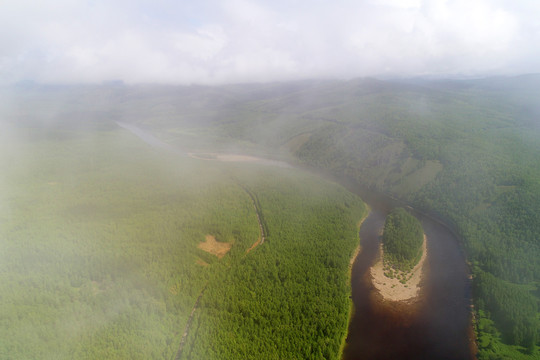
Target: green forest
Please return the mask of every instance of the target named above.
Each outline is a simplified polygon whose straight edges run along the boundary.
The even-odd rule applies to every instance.
[[[357,223],[366,211],[361,200],[340,187],[290,169],[279,170],[254,164],[233,166],[193,159],[149,146],[133,135],[110,122],[94,122],[89,126],[71,127],[29,119],[4,123],[1,142],[0,273],[0,359],[174,359],[179,353],[182,359],[242,358],[337,359],[346,332],[350,308],[349,260],[358,242]],[[199,247],[207,235],[213,236],[219,244],[230,244],[230,250],[221,258]],[[261,235],[253,201],[246,189],[257,198],[267,229],[267,241],[252,249]],[[180,353],[180,341],[186,328],[189,335]],[[194,318],[189,328],[185,327],[195,306]]]
[[[538,311],[540,262],[540,234],[538,212],[540,189],[540,169],[537,156],[540,146],[540,129],[534,121],[538,112],[531,97],[540,87],[540,81],[529,83],[524,79],[521,86],[508,89],[505,83],[497,87],[487,83],[422,84],[427,87],[409,86],[397,91],[391,90],[375,91],[360,98],[359,102],[344,107],[353,107],[358,112],[342,109],[336,112],[337,123],[323,126],[311,135],[296,152],[305,163],[349,176],[371,188],[409,202],[412,206],[445,222],[461,237],[474,277],[474,298],[476,317],[479,322],[491,321],[496,331],[489,344],[479,341],[479,358],[487,359],[535,357],[539,343],[539,315]],[[477,326],[477,337],[481,339],[487,337],[485,327]],[[486,273],[492,275],[487,282],[482,275]]]
[[[362,184],[366,189],[387,194],[446,224],[458,235],[473,276],[474,319],[480,359],[538,359],[539,334],[540,264],[540,121],[540,75],[469,80],[312,80],[284,83],[215,86],[70,86],[0,89],[0,113],[12,120],[36,119],[22,144],[2,143],[2,189],[2,236],[4,262],[2,286],[17,288],[20,304],[58,301],[62,305],[75,296],[73,285],[86,284],[86,292],[108,289],[105,275],[111,267],[122,274],[133,268],[145,279],[169,278],[157,270],[123,260],[129,242],[111,242],[111,233],[128,230],[130,222],[147,238],[166,240],[165,216],[157,211],[169,203],[168,190],[153,184],[177,177],[206,195],[211,205],[219,199],[220,206],[207,208],[191,196],[198,192],[177,190],[179,202],[195,209],[189,231],[179,230],[194,249],[180,252],[182,257],[191,254],[190,265],[199,258],[213,268],[230,266],[218,276],[261,277],[260,281],[306,284],[302,279],[280,277],[281,272],[249,272],[261,252],[268,252],[268,267],[280,269],[284,259],[273,258],[273,251],[304,251],[314,264],[313,249],[302,249],[291,236],[287,217],[301,216],[290,212],[298,203],[311,204],[294,196],[295,181],[274,194],[264,191],[271,177],[260,179],[263,187],[242,178],[229,182],[216,166],[201,166],[208,172],[206,188],[189,176],[204,162],[174,159],[184,165],[159,167],[163,154],[131,144],[134,155],[115,160],[105,146],[98,151],[92,146],[105,142],[117,120],[139,126],[180,151],[233,152],[289,161],[296,166]],[[201,337],[212,338],[211,321],[218,330],[227,322],[229,333],[204,356],[212,357],[230,343],[252,351],[242,338],[232,334],[247,325],[233,315],[225,319],[220,305],[207,302],[218,297],[232,311],[249,312],[224,291],[217,294],[206,266],[186,267],[190,280],[175,272],[175,281],[192,290],[180,293],[178,318],[169,322],[184,325],[201,290],[209,283],[199,304],[209,312],[196,312],[193,323]],[[258,235],[258,225],[251,198],[237,180],[256,197],[268,234],[268,246],[260,246],[231,266],[235,247],[220,261],[195,247],[210,232],[221,242],[233,238],[248,249]],[[10,326],[26,312],[9,310],[2,327],[4,339],[18,339],[13,330],[19,331],[21,340],[4,342],[12,348],[30,350],[29,339],[51,336],[50,328],[44,327],[39,335],[26,335],[26,328]],[[31,277],[16,274],[32,271],[36,276],[30,285],[56,291],[37,269],[55,269],[65,285],[58,286],[58,299],[36,300],[34,291],[23,295]],[[282,288],[272,287],[269,294],[240,282],[227,291],[247,291],[255,299],[291,295]],[[52,254],[43,240],[38,249],[17,254],[17,247],[31,247],[36,234],[49,234],[42,238],[64,245]],[[72,283],[58,264],[57,256],[74,265],[73,274],[92,281]],[[45,184],[58,182],[51,174],[64,171],[68,165],[85,175],[66,174],[63,187]],[[88,248],[81,254],[100,252],[103,256],[75,256],[70,233]],[[197,348],[190,331],[183,355],[195,358],[205,350]],[[153,251],[161,264],[174,254],[158,243]],[[101,212],[104,199],[124,197],[116,208]],[[323,341],[312,354],[314,358],[337,346]],[[285,316],[282,308],[265,308],[269,317]],[[104,320],[109,310],[123,308],[103,299]],[[259,330],[271,323],[247,314]],[[72,131],[86,133],[84,140],[69,141]],[[170,215],[177,229],[184,229],[182,217]],[[58,325],[57,330],[73,336],[81,332]],[[13,157],[14,148],[38,154]],[[128,284],[138,284],[138,276],[119,277]],[[210,226],[194,213],[212,214]],[[246,220],[232,220],[240,205]],[[77,156],[85,142],[92,155]],[[180,340],[172,336],[169,347],[169,356]],[[347,203],[341,195],[335,199],[349,214]],[[151,202],[152,216],[141,205],[144,199]],[[130,177],[129,193],[124,181],[133,170],[140,176]],[[300,226],[298,236],[308,237],[310,229]],[[334,263],[344,267],[341,261],[327,259],[329,272]],[[96,349],[105,343],[95,334],[94,343]],[[58,315],[48,314],[41,322],[48,323]],[[58,155],[63,145],[72,156]],[[276,242],[282,235],[290,249]],[[330,234],[335,230],[329,227],[315,227]],[[325,334],[326,328],[317,326],[316,334]],[[309,214],[302,214],[302,221],[310,224]],[[332,225],[343,221],[328,215]],[[344,246],[346,258],[354,246]],[[143,226],[148,219],[156,219],[151,226]],[[321,302],[321,314],[330,304]],[[264,346],[273,347],[279,344],[266,341]],[[279,333],[290,339],[287,328]],[[342,252],[336,245],[327,251]],[[4,289],[3,294],[13,294],[14,290]],[[95,260],[100,265],[83,266]],[[37,134],[48,135],[48,140],[41,139]],[[55,205],[69,200],[70,205]],[[309,330],[305,337],[316,336]],[[109,147],[121,142],[109,141]],[[192,171],[180,169],[186,164]],[[13,208],[8,203],[20,204]]]
[[[419,221],[412,215],[402,208],[396,208],[387,215],[384,226],[382,239],[384,254],[384,262],[395,269],[406,272],[411,270],[419,261],[422,255],[422,246],[424,239],[424,235],[422,227]]]

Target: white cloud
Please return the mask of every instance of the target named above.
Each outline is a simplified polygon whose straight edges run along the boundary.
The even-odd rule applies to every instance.
[[[0,81],[5,83],[25,79],[50,82],[99,82],[112,79],[122,79],[128,82],[166,82],[170,83],[256,81],[310,77],[348,77],[390,74],[408,76],[424,74],[456,75],[481,75],[540,71],[539,51],[535,45],[540,42],[540,28],[536,19],[540,6],[537,1],[481,0],[372,0],[364,2],[349,0],[330,2],[312,0],[285,1],[209,0],[189,3],[166,0],[151,2],[143,0],[110,2],[103,0],[84,2],[50,0],[37,3],[27,0],[3,0],[0,13]]]
[[[181,54],[194,59],[198,59],[204,61],[208,61],[215,57],[226,46],[228,39],[223,30],[220,26],[208,26],[198,29],[197,29],[195,33],[175,33],[171,34],[172,39],[171,40],[176,50]]]

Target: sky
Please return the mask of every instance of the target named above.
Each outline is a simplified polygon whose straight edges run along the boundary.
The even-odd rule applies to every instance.
[[[0,85],[30,80],[41,83],[97,83],[119,80],[130,83],[211,84],[279,81],[313,78],[398,77],[479,77],[495,75],[511,75],[540,72],[540,1],[534,0],[267,0],[256,1],[235,0],[0,0]]]

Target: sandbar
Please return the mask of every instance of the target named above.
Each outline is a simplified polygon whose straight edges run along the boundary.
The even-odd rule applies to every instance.
[[[423,267],[427,257],[427,247],[426,245],[427,239],[424,233],[424,240],[422,246],[422,256],[419,262],[411,271],[412,276],[403,285],[396,277],[392,278],[387,277],[384,273],[383,262],[383,247],[381,242],[378,257],[375,263],[370,269],[370,273],[373,285],[385,300],[394,301],[406,301],[418,297],[424,271]]]

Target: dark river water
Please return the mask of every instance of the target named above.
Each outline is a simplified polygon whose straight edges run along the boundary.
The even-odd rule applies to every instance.
[[[412,212],[421,222],[428,240],[427,245],[428,254],[420,297],[411,302],[386,302],[373,286],[369,274],[369,268],[374,263],[380,242],[379,231],[383,225],[387,213],[398,204],[382,195],[361,193],[353,188],[370,206],[372,211],[360,228],[360,238],[362,250],[353,264],[351,280],[354,313],[351,319],[344,355],[344,360],[367,359],[474,359],[470,309],[471,287],[467,265],[457,239],[450,230],[441,224],[416,212]]]
[[[360,228],[360,243],[362,248],[353,265],[351,281],[354,312],[350,323],[343,360],[370,359],[474,359],[474,346],[470,312],[471,290],[468,269],[457,238],[449,229],[440,223],[409,209],[422,223],[427,239],[427,248],[428,254],[421,293],[417,299],[410,303],[384,301],[371,283],[368,270],[374,262],[380,242],[379,231],[383,225],[387,213],[397,206],[404,206],[396,201],[382,194],[365,190],[360,186],[345,180],[332,178],[360,196],[370,207],[372,211]],[[163,148],[187,156],[188,154],[170,146],[147,132],[131,124],[118,123],[118,125],[130,131],[152,146]],[[251,161],[267,163],[268,160],[250,157]],[[280,162],[273,161],[268,165],[275,165]],[[214,160],[224,161],[218,157]]]

